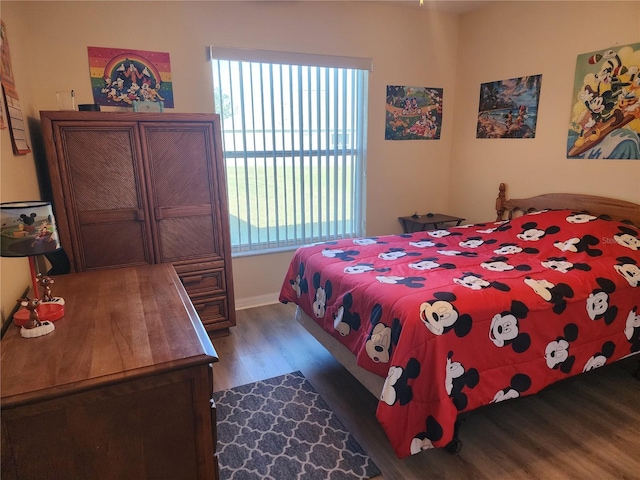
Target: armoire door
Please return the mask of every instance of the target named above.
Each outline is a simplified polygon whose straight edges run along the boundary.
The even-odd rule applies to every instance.
[[[63,244],[72,244],[71,258],[76,271],[81,271],[120,266],[129,266],[155,263],[148,210],[138,128],[136,122],[103,122],[90,125],[85,122],[54,122],[54,138],[58,160],[58,170],[51,175],[60,175],[60,184],[63,190],[66,214],[59,219],[67,224],[61,230]]]
[[[209,122],[168,122],[164,123],[140,122],[142,144],[148,170],[148,181],[153,220],[152,227],[160,262],[177,262],[205,260],[209,261],[224,260],[223,234],[220,230],[221,218],[220,204],[226,204],[226,198],[218,198],[218,194],[226,192],[224,188],[218,192],[219,180],[216,168],[213,124]]]

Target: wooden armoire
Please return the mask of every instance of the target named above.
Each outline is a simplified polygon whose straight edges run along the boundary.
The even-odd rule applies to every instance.
[[[225,334],[235,323],[235,315],[225,171],[223,162],[219,115],[213,114],[42,111],[42,130],[52,190],[54,210],[63,248],[69,257],[74,272],[158,263],[172,263],[209,334]]]

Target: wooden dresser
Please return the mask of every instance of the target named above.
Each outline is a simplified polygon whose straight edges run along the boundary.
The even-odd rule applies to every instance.
[[[41,113],[43,139],[46,151],[55,214],[62,245],[70,260],[72,271],[78,272],[147,264],[170,263],[174,265],[207,331],[226,334],[235,321],[228,206],[219,115],[213,114],[46,111]]]
[[[65,316],[56,322],[54,333],[29,340],[21,337],[17,326],[11,324],[1,342],[1,441],[2,479],[89,479],[96,480],[153,479],[217,479],[215,406],[209,401],[213,390],[211,363],[217,361],[217,355],[173,267],[167,263],[56,276],[53,293],[66,299]]]

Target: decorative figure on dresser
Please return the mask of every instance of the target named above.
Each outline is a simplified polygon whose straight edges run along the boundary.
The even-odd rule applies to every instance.
[[[53,297],[51,289],[51,285],[55,283],[55,282],[51,277],[42,275],[41,273],[38,273],[37,278],[37,282],[39,286],[43,288],[43,292],[40,303],[55,303],[60,305],[64,305],[66,303],[62,297]]]
[[[21,327],[20,333],[23,338],[33,338],[42,336],[50,333],[56,328],[51,321],[40,321],[38,315],[37,308],[40,303],[39,299],[30,299],[27,297],[17,300],[29,313],[29,317],[25,325]]]

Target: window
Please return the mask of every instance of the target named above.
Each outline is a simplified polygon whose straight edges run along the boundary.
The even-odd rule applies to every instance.
[[[211,47],[215,108],[221,119],[229,201],[231,239],[234,255],[262,253],[294,248],[304,244],[363,235],[364,230],[364,214],[366,131],[368,71],[371,67],[371,60],[346,57],[333,57]]]

